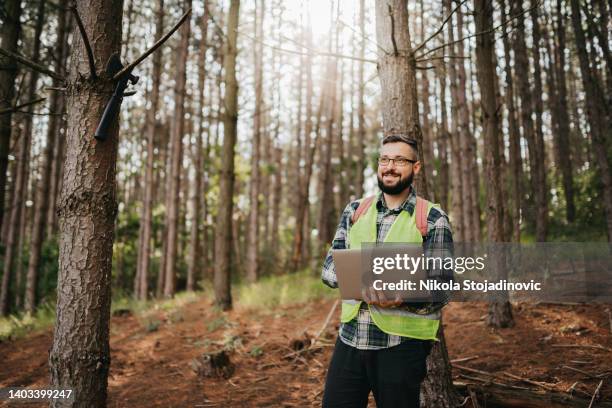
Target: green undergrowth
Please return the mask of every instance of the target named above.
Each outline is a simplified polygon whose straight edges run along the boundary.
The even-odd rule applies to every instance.
[[[330,298],[336,298],[338,295],[337,291],[331,289],[323,284],[319,276],[315,276],[310,270],[304,270],[296,273],[277,276],[264,277],[256,283],[239,285],[235,291],[238,306],[246,308],[261,309],[268,309],[280,306],[288,306],[296,304],[301,304],[320,299]]]
[[[337,297],[337,292],[325,286],[321,281],[319,275],[315,276],[309,269],[294,273],[278,276],[268,276],[253,284],[249,284],[242,282],[232,286],[232,292],[235,307],[250,309],[271,310],[279,307],[301,304],[321,299],[331,299]],[[178,292],[173,299],[166,299],[139,301],[125,295],[119,294],[113,299],[111,307],[111,314],[116,315],[127,313],[135,316],[147,332],[156,331],[162,323],[158,316],[161,311],[165,314],[169,323],[176,323],[183,320],[183,309],[192,303],[202,299],[213,299],[214,295],[210,283],[205,283],[205,290],[196,292]],[[36,312],[32,315],[20,313],[0,318],[0,341],[19,339],[27,334],[38,330],[51,328],[55,320],[55,300],[49,300],[39,306]],[[209,322],[206,329],[210,332],[227,325],[225,317],[221,315]]]
[[[29,333],[48,328],[53,325],[55,318],[55,302],[45,302],[40,305],[34,314],[21,313],[9,315],[5,317],[0,317],[0,341],[4,341],[10,339],[20,338]]]

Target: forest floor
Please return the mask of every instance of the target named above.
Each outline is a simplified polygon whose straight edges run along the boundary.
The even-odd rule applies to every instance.
[[[313,350],[296,354],[301,339],[308,344],[307,336],[317,336],[335,300],[321,299],[303,304],[283,306],[273,310],[255,310],[238,307],[225,313],[213,308],[209,299],[199,297],[172,310],[154,309],[145,314],[115,311],[111,326],[111,347],[112,359],[109,380],[109,407],[291,407],[320,406],[326,371],[337,330],[339,310],[335,312]],[[600,394],[605,401],[612,399],[612,339],[609,316],[602,306],[514,305],[516,327],[493,330],[485,325],[486,304],[453,303],[445,309],[444,322],[450,358],[463,366],[501,375],[505,372],[531,380],[549,384],[551,390],[565,392],[574,384],[575,393],[588,401],[599,383],[604,378]],[[0,342],[0,387],[19,386],[42,388],[48,384],[48,352],[52,343],[52,329],[46,329],[19,339]],[[193,360],[204,353],[226,348],[236,370],[230,378],[201,378],[193,371]],[[452,373],[456,382],[471,382],[466,377],[483,377],[455,366]],[[507,377],[504,383],[536,390],[538,386]],[[47,404],[20,404],[14,406],[47,406]],[[555,347],[555,345],[574,345],[570,347]]]

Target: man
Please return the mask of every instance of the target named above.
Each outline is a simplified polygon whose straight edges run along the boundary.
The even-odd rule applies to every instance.
[[[372,290],[364,294],[364,301],[343,300],[340,330],[328,371],[322,407],[342,407],[353,408],[366,407],[370,391],[372,391],[378,408],[397,407],[419,407],[420,385],[426,374],[426,359],[436,338],[441,307],[449,301],[446,293],[435,293],[434,303],[416,305],[388,299]],[[447,215],[436,205],[418,197],[419,209],[423,215],[420,231],[415,221],[417,209],[417,195],[412,183],[415,175],[421,170],[416,142],[402,135],[389,135],[383,139],[378,160],[377,179],[381,192],[375,197],[353,201],[344,210],[330,250],[323,265],[322,282],[333,288],[337,288],[336,274],[331,253],[331,249],[360,248],[362,242],[392,242],[423,243],[425,256],[451,256],[452,234]],[[452,270],[428,270],[428,277],[445,282],[452,279]]]

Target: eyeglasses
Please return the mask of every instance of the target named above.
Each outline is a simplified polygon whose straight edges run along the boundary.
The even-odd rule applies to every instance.
[[[413,164],[417,162],[417,160],[413,160],[401,157],[396,158],[392,159],[387,157],[379,157],[378,160],[378,164],[381,166],[388,166],[392,160],[396,167],[403,167],[408,165],[408,163],[412,163]]]

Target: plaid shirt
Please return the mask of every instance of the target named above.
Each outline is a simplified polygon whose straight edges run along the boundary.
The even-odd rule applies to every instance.
[[[366,304],[362,302],[358,315],[348,323],[341,323],[339,334],[342,341],[346,344],[360,349],[373,350],[391,347],[399,344],[408,338],[389,334],[380,330],[373,321]],[[434,207],[429,212],[427,221],[428,227],[427,234],[423,241],[425,256],[434,256],[441,257],[452,256],[452,234],[450,225],[447,215],[441,210]],[[346,238],[352,216],[359,205],[359,201],[353,201],[344,209],[331,247],[328,252],[323,266],[322,275],[323,282],[332,288],[338,288],[337,281],[332,255],[332,249],[347,249]],[[416,205],[416,194],[415,189],[411,188],[410,194],[402,205],[395,209],[387,209],[383,194],[379,193],[376,201],[377,217],[377,243],[383,242],[391,226],[401,211],[406,211],[412,216]],[[427,313],[439,309],[448,302],[449,294],[445,292],[438,292],[434,294],[436,304],[430,304],[419,312]],[[447,269],[428,270],[428,277],[444,282],[451,280],[453,272]],[[399,306],[411,311],[418,312],[414,310],[416,305]]]

